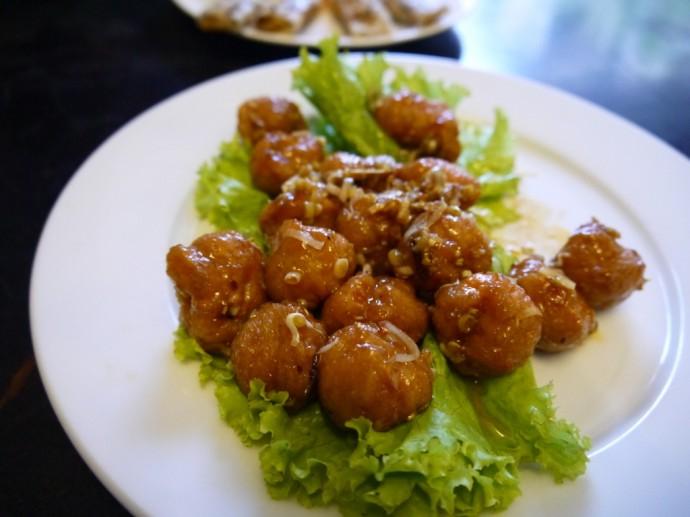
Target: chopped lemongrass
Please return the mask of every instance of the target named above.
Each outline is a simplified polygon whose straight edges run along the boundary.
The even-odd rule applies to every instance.
[[[520,321],[524,319],[536,316],[541,316],[542,314],[541,310],[535,305],[530,306],[532,307],[527,308],[518,315],[518,321]]]
[[[545,266],[539,270],[539,273],[555,283],[564,287],[568,289],[574,290],[576,286],[575,282],[566,276],[563,271],[557,268]]]
[[[349,260],[346,258],[340,258],[335,261],[333,268],[334,276],[338,279],[344,278],[347,274],[349,267]]]
[[[468,312],[462,315],[458,319],[457,324],[458,330],[462,333],[469,333],[474,327],[477,321],[478,308],[471,308]]]

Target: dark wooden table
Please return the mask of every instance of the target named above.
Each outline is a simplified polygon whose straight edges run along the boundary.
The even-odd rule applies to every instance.
[[[261,44],[226,35],[204,33],[169,0],[69,0],[49,2],[34,0],[4,0],[0,5],[0,239],[0,397],[0,515],[118,515],[127,513],[86,466],[64,433],[48,401],[33,359],[28,312],[28,290],[33,255],[43,225],[55,200],[76,169],[99,144],[131,118],[158,101],[209,78],[261,62],[295,56],[295,49]],[[472,67],[530,78],[568,90],[627,118],[690,157],[690,5],[686,0],[593,1],[561,0],[480,0],[474,12],[451,30],[428,39],[396,46],[388,50],[448,56]]]

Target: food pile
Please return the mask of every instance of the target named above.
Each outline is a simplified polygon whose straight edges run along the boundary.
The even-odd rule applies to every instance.
[[[285,1],[267,0],[215,0],[200,16],[198,20],[200,27],[206,30],[237,32],[247,28],[253,28],[261,31],[276,32],[299,33],[309,26],[315,16],[321,12],[328,12],[336,18],[344,33],[351,36],[377,36],[386,34],[396,26],[427,26],[435,23],[449,11],[449,0],[289,0]]]
[[[501,216],[500,198],[515,190],[506,120],[499,114],[493,130],[463,132],[453,110],[459,91],[398,70],[394,83],[384,83],[384,72],[392,71],[379,54],[353,69],[337,55],[337,41],[327,40],[317,60],[303,51],[301,65],[294,73],[294,84],[314,105],[321,115],[310,122],[297,105],[285,97],[263,96],[248,100],[239,107],[237,135],[211,164],[201,168],[196,204],[201,214],[217,226],[219,230],[170,249],[166,265],[181,307],[176,346],[177,357],[202,361],[201,380],[215,380],[221,415],[246,443],[262,443],[261,462],[269,492],[275,497],[296,496],[306,507],[336,502],[345,514],[408,512],[464,514],[506,507],[519,492],[517,467],[523,463],[538,463],[558,481],[584,473],[588,443],[573,425],[555,418],[549,388],[536,387],[529,358],[538,350],[557,353],[580,344],[597,328],[596,312],[621,302],[644,284],[644,264],[636,252],[621,246],[616,232],[594,219],[578,228],[554,257],[511,256],[490,238],[490,228]],[[344,98],[360,107],[340,105]]]

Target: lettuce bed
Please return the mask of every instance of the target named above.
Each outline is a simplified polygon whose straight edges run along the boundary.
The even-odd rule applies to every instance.
[[[519,466],[533,464],[550,474],[557,483],[583,475],[590,443],[572,423],[556,418],[551,385],[538,387],[530,362],[508,376],[481,381],[467,380],[451,371],[432,333],[422,343],[432,353],[435,377],[433,399],[429,408],[412,420],[386,432],[375,432],[367,419],[352,420],[347,431],[335,428],[315,401],[293,415],[285,411],[286,393],[267,393],[261,381],[253,381],[250,394],[245,396],[236,384],[231,363],[209,355],[180,326],[175,336],[175,356],[182,361],[200,361],[199,377],[202,384],[214,384],[221,418],[232,427],[245,445],[258,447],[260,463],[269,494],[276,499],[295,498],[306,507],[336,504],[344,515],[473,515],[486,510],[504,510],[519,494]],[[315,107],[319,114],[311,121],[312,129],[327,137],[330,150],[344,149],[366,155],[387,153],[403,161],[406,153],[382,133],[367,112],[367,104],[374,94],[408,88],[455,107],[469,92],[461,87],[428,80],[421,70],[411,74],[387,64],[382,55],[366,56],[355,69],[339,56],[336,39],[323,41],[318,59],[302,50],[300,66],[293,72],[294,85]],[[265,245],[256,218],[269,198],[252,187],[248,167],[250,149],[237,138],[221,144],[218,154],[200,169],[195,201],[199,215],[219,229],[235,229]],[[463,152],[458,162],[481,181],[484,193],[472,212],[488,231],[518,217],[504,202],[518,191],[518,178],[514,171],[514,150],[507,117],[497,108],[493,128],[464,124],[461,136]],[[494,269],[504,271],[511,261],[497,242],[494,246]]]
[[[181,327],[176,333],[175,354],[178,359],[200,361],[199,377],[202,384],[214,383],[221,418],[233,428],[244,444],[260,446],[259,458],[269,494],[276,499],[295,497],[306,508],[336,503],[344,515],[474,515],[486,509],[503,510],[519,495],[519,465],[538,464],[558,482],[584,474],[587,460],[585,453],[590,444],[571,423],[556,418],[552,402],[551,386],[537,387],[530,362],[510,375],[482,382],[467,381],[451,371],[433,336],[429,334],[422,345],[432,353],[435,375],[433,400],[428,409],[410,421],[386,432],[373,431],[367,419],[355,419],[347,425],[353,431],[345,432],[334,427],[315,401],[292,416],[284,408],[286,393],[266,393],[261,381],[253,381],[251,392],[246,397],[236,384],[231,363],[206,354]]]

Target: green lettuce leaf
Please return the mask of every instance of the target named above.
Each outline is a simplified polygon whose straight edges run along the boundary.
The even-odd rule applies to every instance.
[[[485,229],[490,230],[514,221],[520,218],[519,213],[506,202],[518,193],[519,185],[519,177],[515,170],[515,146],[507,115],[500,109],[496,109],[493,126],[464,123],[461,130],[460,139],[462,146],[462,152],[458,161],[466,170],[477,178],[481,185],[482,193],[480,199],[470,210]]]
[[[404,90],[410,91],[421,95],[428,99],[444,102],[450,109],[455,109],[461,101],[470,95],[469,89],[456,84],[447,84],[441,80],[435,81],[429,79],[423,68],[417,67],[410,74],[404,67],[391,65],[387,62],[383,53],[375,53],[363,57],[356,69],[356,74],[362,88],[366,92],[368,99],[375,99],[380,95],[385,95]]]
[[[252,239],[261,246],[265,247],[264,236],[258,224],[258,216],[269,199],[266,194],[253,187],[249,167],[251,148],[236,137],[231,141],[222,143],[217,155],[208,163],[202,165],[198,172],[198,179],[195,194],[195,206],[200,216],[219,230],[230,229],[237,231]]]
[[[513,174],[515,162],[515,152],[513,136],[510,130],[509,121],[504,111],[498,108],[494,110],[495,118],[493,126],[463,123],[460,138],[463,148],[463,152],[459,161],[470,173],[479,178],[488,173],[493,173],[498,177]]]
[[[510,375],[477,383],[463,379],[451,370],[432,335],[427,336],[423,346],[432,353],[435,375],[433,401],[427,409],[412,420],[386,432],[375,432],[367,419],[359,418],[348,423],[349,430],[343,431],[334,427],[315,401],[295,414],[289,414],[284,407],[286,393],[266,393],[262,382],[253,380],[248,397],[242,394],[233,378],[232,365],[204,353],[183,330],[176,332],[175,353],[180,360],[200,360],[200,380],[203,384],[213,380],[221,418],[235,430],[244,444],[260,446],[259,460],[269,494],[276,499],[294,497],[306,508],[336,504],[344,515],[473,515],[487,509],[504,510],[519,494],[519,465],[537,463],[558,481],[584,473],[587,460],[585,452],[589,444],[570,423],[555,419],[550,385],[537,388],[530,363]]]
[[[531,361],[524,366],[509,375],[483,382],[479,385],[481,410],[493,420],[492,426],[503,430],[495,441],[500,450],[509,451],[522,464],[533,463],[539,465],[546,471],[552,474],[556,482],[560,483],[565,479],[574,479],[585,473],[587,461],[586,451],[592,447],[589,438],[581,436],[578,428],[573,424],[565,420],[557,418],[553,403],[552,383],[539,388],[535,381]]]
[[[380,52],[378,53],[364,55],[361,61],[357,66],[355,70],[356,76],[361,88],[365,93],[370,102],[382,95],[389,93],[385,80],[391,68],[385,58],[384,54]]]
[[[470,207],[468,211],[474,215],[478,223],[483,229],[489,233],[493,230],[512,222],[518,220],[521,216],[519,212],[506,203],[504,199],[498,198],[489,198],[487,199],[481,199],[474,205]]]
[[[437,100],[442,102],[452,109],[455,109],[461,101],[470,95],[470,91],[466,88],[462,86],[454,84],[446,84],[442,81],[433,81],[429,79],[422,68],[416,68],[410,75],[401,67],[395,67],[396,75],[390,85],[390,90],[395,91],[408,90],[421,95],[431,100]]]
[[[495,241],[491,241],[492,261],[492,271],[504,274],[507,274],[513,265],[518,261],[518,257],[513,253],[509,252],[503,245]]]
[[[293,87],[299,91],[317,108],[324,119],[328,121],[354,151],[362,155],[386,154],[399,159],[403,159],[403,153],[394,141],[384,133],[368,111],[368,100],[367,93],[359,82],[355,71],[339,57],[337,37],[322,41],[319,47],[321,54],[318,58],[311,56],[305,47],[300,50],[301,63],[293,72]]]

